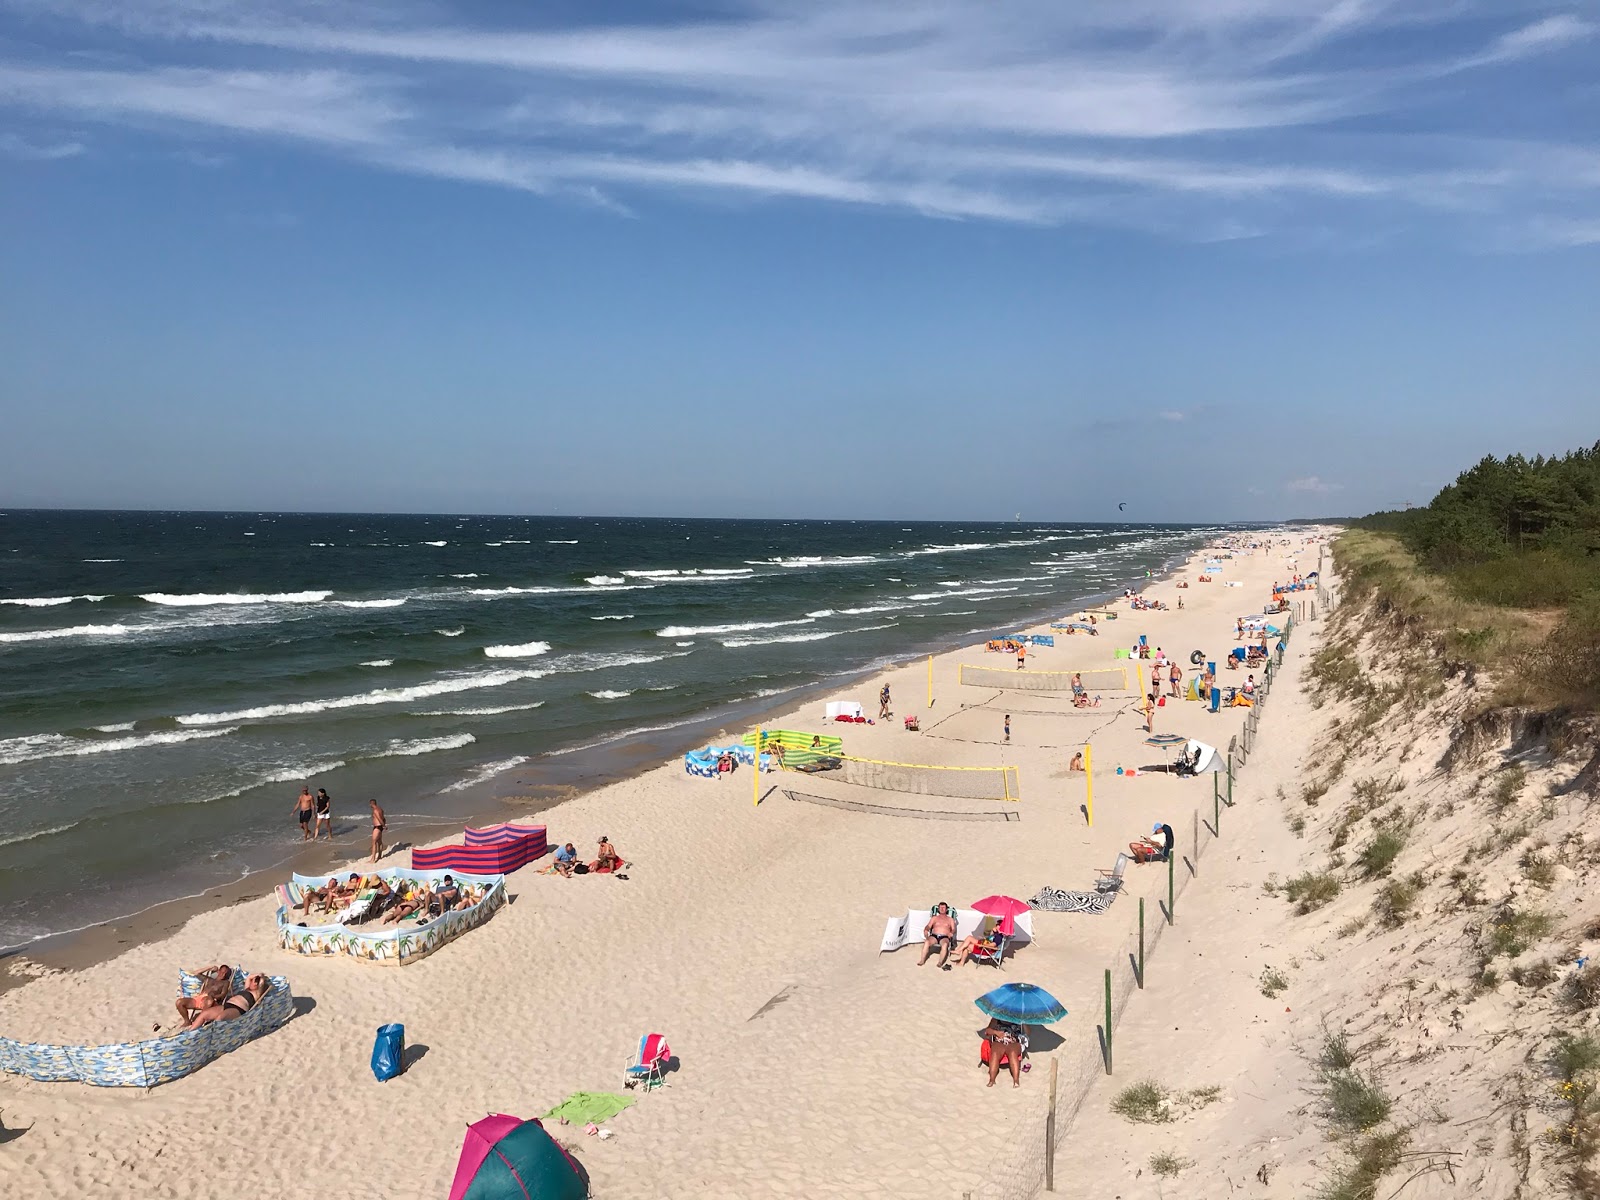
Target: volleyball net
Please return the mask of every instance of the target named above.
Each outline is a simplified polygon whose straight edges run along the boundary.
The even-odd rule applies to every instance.
[[[1091,692],[1129,690],[1129,669],[1122,667],[1106,667],[1073,671],[1057,671],[1019,670],[962,664],[958,668],[958,679],[961,684],[1010,691],[1067,693],[1073,691],[1073,680],[1076,675],[1082,687]]]
[[[786,761],[784,771],[811,775],[861,787],[919,795],[1014,801],[1020,799],[1020,779],[1016,766],[943,766],[927,764],[912,764],[834,755],[803,763]]]

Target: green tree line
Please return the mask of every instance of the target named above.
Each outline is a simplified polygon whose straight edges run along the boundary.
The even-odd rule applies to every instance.
[[[1487,456],[1461,474],[1422,508],[1374,513],[1353,524],[1399,536],[1425,567],[1445,575],[1464,597],[1496,603],[1541,606],[1565,605],[1600,594],[1600,443],[1556,457]]]

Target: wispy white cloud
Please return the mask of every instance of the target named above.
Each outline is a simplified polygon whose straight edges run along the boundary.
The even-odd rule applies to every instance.
[[[37,142],[28,140],[11,133],[0,134],[0,155],[19,160],[45,162],[74,158],[83,154],[87,148],[81,141],[68,141]]]
[[[1291,493],[1310,494],[1327,494],[1343,489],[1343,484],[1327,482],[1314,475],[1287,481],[1284,485],[1284,490]]]
[[[1359,227],[1379,213],[1383,227],[1444,212],[1461,221],[1525,222],[1534,196],[1571,193],[1578,223],[1585,204],[1600,206],[1600,177],[1576,166],[1586,147],[1553,136],[1538,170],[1522,139],[1489,140],[1461,105],[1429,105],[1428,89],[1464,71],[1483,72],[1580,44],[1596,27],[1563,9],[1529,13],[1522,0],[1011,0],[1005,6],[922,0],[885,5],[819,0],[802,7],[749,0],[692,21],[613,25],[597,18],[558,23],[532,12],[509,26],[452,22],[439,6],[277,0],[0,0],[0,10],[24,13],[30,31],[57,30],[73,52],[0,60],[0,105],[39,115],[225,139],[283,139],[374,167],[606,204],[622,211],[655,190],[847,204],[966,219],[1131,226],[1198,240]],[[1406,110],[1405,133],[1380,132],[1385,115]]]

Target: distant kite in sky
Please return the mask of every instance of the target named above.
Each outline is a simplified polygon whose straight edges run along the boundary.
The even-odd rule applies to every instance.
[[[1126,506],[1126,502],[1119,502],[1118,508],[1119,512],[1124,510]]]

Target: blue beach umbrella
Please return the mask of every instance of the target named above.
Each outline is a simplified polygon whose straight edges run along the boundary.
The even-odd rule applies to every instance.
[[[974,1004],[984,1013],[993,1018],[1018,1024],[1044,1025],[1055,1023],[1068,1015],[1068,1010],[1049,993],[1042,988],[1028,983],[1007,983],[977,999]]]

